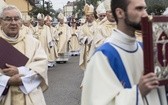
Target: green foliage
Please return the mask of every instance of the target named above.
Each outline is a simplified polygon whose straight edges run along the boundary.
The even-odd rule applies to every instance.
[[[148,14],[152,14],[152,13],[156,15],[161,15],[164,11],[166,8],[167,6],[168,8],[168,0],[146,0],[147,6],[147,10]],[[78,0],[77,3],[77,7],[74,11],[74,15],[76,13],[78,13],[78,16],[79,18],[83,16],[84,15],[83,8],[85,4],[85,1],[83,0]],[[96,8],[97,6],[97,2],[101,0],[86,0],[86,3],[91,4]]]
[[[148,14],[150,14],[161,15],[165,10],[167,6],[168,8],[168,0],[146,0],[147,6],[148,7],[147,10]]]
[[[101,0],[86,0],[88,4],[91,4],[95,7],[97,7],[97,2]]]
[[[147,10],[149,14],[154,13],[156,15],[161,15],[165,9],[165,7],[159,4],[155,4],[151,6],[149,6]]]
[[[44,8],[43,6],[39,7],[33,7],[31,11],[29,11],[29,15],[32,17],[37,18],[37,14],[39,13],[43,13],[45,16],[48,15],[53,16],[51,17],[56,17],[57,14],[55,10],[53,9],[52,4],[51,2],[44,2],[45,4]]]
[[[84,0],[77,1],[77,2],[76,6],[77,5],[76,10],[75,8],[73,13],[75,14],[76,12],[78,15],[78,17],[82,17],[84,15],[83,8],[85,4]]]
[[[84,16],[84,13],[83,9],[85,4],[85,0],[80,0],[78,1],[77,2],[77,7],[74,11],[74,15],[76,12],[78,14],[78,18],[82,18],[80,17]],[[101,0],[86,0],[86,3],[90,5],[91,3],[96,9],[97,5],[97,2]]]

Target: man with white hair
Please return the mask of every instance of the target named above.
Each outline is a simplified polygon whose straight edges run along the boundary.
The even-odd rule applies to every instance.
[[[31,36],[25,34],[21,34],[20,32],[21,22],[22,15],[18,8],[14,6],[9,5],[5,7],[4,8],[0,14],[1,26],[0,33],[0,37],[7,41],[9,43],[19,51],[30,59],[28,61],[26,64],[19,67],[16,67],[16,65],[6,64],[6,68],[2,69],[0,69],[0,105],[38,105],[40,102],[40,105],[46,105],[43,93],[48,87],[47,66],[47,57],[42,47],[40,42]],[[19,59],[15,59],[17,63],[17,61]]]
[[[58,47],[57,45],[58,49],[58,56],[57,61],[58,63],[60,62],[64,62],[65,64],[68,60],[68,44],[71,33],[70,32],[70,27],[66,24],[65,23],[65,19],[66,19],[64,15],[62,15],[64,14],[60,12],[58,16],[58,21],[60,22],[56,25],[56,29],[58,33],[57,36],[56,41],[57,39]]]
[[[33,36],[33,34],[35,31],[33,25],[31,23],[32,20],[29,15],[28,15],[23,18],[22,16],[22,23],[21,32],[25,33],[29,35]]]

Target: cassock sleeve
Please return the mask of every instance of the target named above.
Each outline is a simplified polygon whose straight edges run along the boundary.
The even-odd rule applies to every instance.
[[[138,100],[138,105],[143,105],[143,102],[140,94],[139,90],[136,85],[132,86],[132,88],[126,89],[124,89],[122,85],[117,78],[109,64],[107,58],[101,53],[103,52],[96,52],[92,57],[89,63],[88,64],[83,80],[82,86],[83,86],[82,90],[82,94],[81,105],[136,105],[136,104]]]
[[[83,44],[85,44],[85,43],[88,38],[85,34],[84,32],[84,28],[83,30],[84,26],[83,25],[80,29],[79,33],[79,37],[78,37],[80,42]]]
[[[21,78],[23,85],[19,86],[22,92],[26,94],[30,93],[32,91],[37,88],[40,84],[42,80],[38,74],[33,71],[32,71],[28,68],[21,66],[23,67],[20,67],[18,68],[19,72],[19,74],[25,75],[22,77]]]
[[[10,79],[10,77],[2,74],[0,74],[0,97],[1,97],[4,90],[5,89],[9,79]]]

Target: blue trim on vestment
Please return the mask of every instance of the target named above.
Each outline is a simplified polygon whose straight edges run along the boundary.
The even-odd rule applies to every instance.
[[[138,42],[142,49],[143,49],[143,43],[142,42]]]
[[[138,85],[136,87],[136,105],[138,105],[139,101],[139,96]]]
[[[96,50],[96,51],[100,51],[107,57],[111,67],[114,71],[114,72],[119,80],[122,84],[124,88],[131,88],[131,85],[126,71],[120,56],[115,48],[108,43],[106,43],[101,46],[101,47]]]
[[[132,53],[136,52],[137,51],[139,47],[138,48],[138,44],[137,43],[137,48],[135,50],[131,51],[129,51],[115,44],[111,44],[113,45],[125,51],[125,52]]]
[[[97,51],[95,52],[100,51],[108,58],[111,68],[115,71],[114,72],[119,80],[122,84],[124,88],[131,88],[131,85],[127,74],[125,68],[121,59],[120,56],[117,51],[112,45],[113,45],[115,44],[110,45],[110,43],[106,43],[104,44],[96,50]],[[136,105],[140,104],[139,103],[139,89],[137,84],[136,89]],[[143,44],[142,42],[138,42],[137,47],[139,43],[139,45],[140,45],[143,50]],[[114,45],[117,47],[119,46]],[[138,49],[134,50],[137,51],[137,50]],[[128,52],[127,50],[126,52]]]

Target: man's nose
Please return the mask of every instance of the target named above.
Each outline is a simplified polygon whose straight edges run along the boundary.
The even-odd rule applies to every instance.
[[[145,9],[142,14],[142,17],[147,17],[148,15],[147,11],[145,10],[147,9]]]

